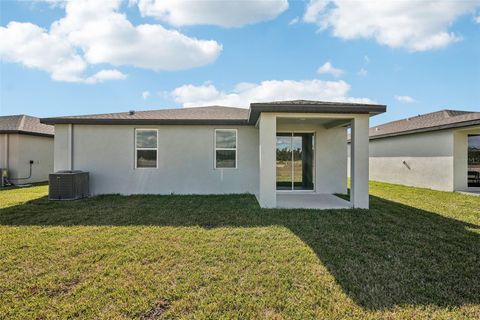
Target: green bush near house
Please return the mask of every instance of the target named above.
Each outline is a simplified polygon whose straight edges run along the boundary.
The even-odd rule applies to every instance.
[[[328,319],[352,318],[363,319],[469,319],[480,318],[480,197],[371,182],[371,210],[260,210],[253,195],[204,196],[102,196],[80,201],[54,202],[46,200],[47,186],[0,191],[0,319],[64,319],[68,318],[113,319],[193,319]]]

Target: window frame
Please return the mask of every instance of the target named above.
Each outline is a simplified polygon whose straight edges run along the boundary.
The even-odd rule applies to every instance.
[[[214,132],[214,170],[219,169],[221,170],[226,169],[238,169],[238,129],[234,129],[227,128],[223,129],[215,129]],[[219,131],[225,131],[234,132],[235,134],[235,148],[217,148],[217,141],[216,139],[218,130]],[[235,151],[235,167],[217,167],[217,150],[222,151],[220,150],[224,150]]]
[[[134,159],[135,169],[158,169],[158,155],[159,135],[159,130],[155,128],[135,128],[134,133]],[[137,147],[137,132],[139,131],[156,131],[156,147],[154,148]],[[138,167],[138,150],[155,150],[156,152],[156,158],[155,167]]]

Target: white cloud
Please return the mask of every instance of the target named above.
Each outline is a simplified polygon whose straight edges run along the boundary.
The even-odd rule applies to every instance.
[[[212,62],[216,59],[222,48],[217,42],[201,40],[188,37],[174,30],[168,30],[157,24],[145,24],[133,26],[124,14],[118,12],[121,2],[120,0],[101,1],[91,0],[83,0],[68,3],[66,8],[67,16],[52,25],[51,33],[66,36],[75,45],[83,49],[87,61],[92,64],[103,63],[109,63],[115,65],[129,65],[156,70],[175,70],[186,69],[201,66]]]
[[[450,44],[462,40],[461,36],[449,31],[449,27],[459,16],[471,12],[480,5],[480,0],[451,1],[435,0],[427,0],[423,1],[413,0],[389,1],[379,0],[363,1],[341,0],[311,0],[303,17],[304,21],[317,24],[321,30],[331,29],[334,36],[344,39],[373,38],[381,44],[396,48],[405,48],[412,51],[422,51],[444,47]]]
[[[371,60],[370,60],[369,56],[365,55],[364,58],[364,64],[369,64]]]
[[[51,75],[52,79],[59,81],[74,82],[78,82],[82,81],[81,75],[87,67],[87,64],[67,39],[53,35],[36,25],[29,23],[11,22],[5,27],[0,27],[0,58],[3,60],[22,64],[28,67],[48,71]]]
[[[321,1],[311,0],[307,6],[303,19],[306,22],[312,23],[316,23],[318,18],[319,13],[323,11],[328,4],[328,1],[324,0],[325,1]]]
[[[202,66],[212,62],[217,58],[223,47],[214,41],[200,40],[186,36],[174,30],[168,30],[157,24],[132,25],[125,15],[119,12],[121,0],[98,1],[94,0],[68,1],[65,6],[66,13],[65,17],[52,23],[49,31],[30,23],[11,22],[5,27],[0,27],[0,57],[7,61],[14,62],[49,72],[54,80],[61,81],[94,83],[112,79],[121,79],[120,72],[102,71],[90,77],[83,76],[88,66],[98,64],[110,64],[115,66],[128,65],[155,70],[179,70]]]
[[[346,101],[353,102],[372,103],[372,100],[365,98],[356,98],[348,97],[348,93],[350,89],[350,85],[342,80],[338,81],[326,81],[315,79],[311,80],[270,80],[259,83],[238,83],[233,90],[227,92],[220,90],[213,85],[209,83],[197,86],[190,84],[184,85],[173,90],[170,94],[176,102],[180,103],[185,107],[191,107],[213,105],[220,105],[242,107],[248,107],[251,102],[264,102],[278,100],[287,100],[302,99],[313,100]]]
[[[328,61],[320,67],[318,68],[317,73],[320,74],[330,74],[333,76],[338,78],[339,77],[343,75],[344,71],[342,69],[334,68],[330,61]]]
[[[478,17],[477,15],[474,19],[474,21],[478,24],[480,24],[480,14]]]
[[[148,91],[143,91],[142,94],[142,98],[145,100],[149,98],[150,96],[150,92]]]
[[[288,24],[289,25],[294,25],[298,23],[299,23],[300,19],[299,17],[296,17],[292,19]]]
[[[413,103],[417,101],[413,98],[409,96],[403,95],[395,95],[395,97],[394,97],[397,101],[405,103]]]
[[[366,69],[362,68],[357,72],[357,76],[358,75],[362,77],[366,77],[368,75],[368,71]]]
[[[89,77],[85,80],[85,82],[91,84],[100,83],[109,80],[123,80],[127,78],[127,76],[121,72],[120,71],[111,69],[112,70],[102,70]]]
[[[226,27],[237,27],[262,21],[270,20],[276,17],[288,8],[288,0],[282,0],[257,1],[245,0],[231,0],[227,1],[211,0],[194,1],[170,0],[130,0],[130,3],[137,2],[140,11],[143,16],[151,16],[175,26],[198,25],[214,25]]]

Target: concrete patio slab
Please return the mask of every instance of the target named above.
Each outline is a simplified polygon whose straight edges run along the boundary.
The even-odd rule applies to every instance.
[[[350,202],[331,194],[298,193],[277,193],[277,208],[294,209],[346,209],[351,208]]]

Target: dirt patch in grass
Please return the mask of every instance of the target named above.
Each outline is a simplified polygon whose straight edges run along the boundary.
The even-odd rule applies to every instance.
[[[140,320],[149,320],[158,319],[170,306],[171,305],[167,302],[169,301],[162,300],[158,300],[151,308],[151,309],[144,314],[140,316]]]
[[[78,278],[74,278],[72,279],[62,283],[61,285],[47,292],[47,296],[51,298],[56,296],[60,296],[65,295],[69,293],[80,283],[80,279]]]

